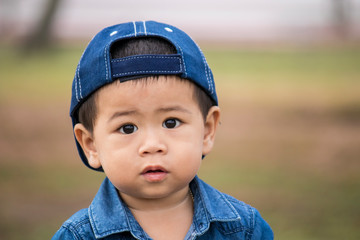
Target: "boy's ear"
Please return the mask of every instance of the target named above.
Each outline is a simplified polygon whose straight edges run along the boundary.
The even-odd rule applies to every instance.
[[[83,151],[87,158],[88,162],[90,166],[96,169],[101,167],[101,163],[99,159],[98,152],[97,152],[92,133],[87,130],[84,126],[83,124],[79,123],[74,126],[74,133],[76,138],[78,142],[81,146]]]
[[[220,108],[217,106],[212,106],[210,109],[206,118],[205,124],[204,135],[203,146],[203,150],[202,155],[207,155],[212,149],[214,144],[216,131],[219,124],[220,118]]]

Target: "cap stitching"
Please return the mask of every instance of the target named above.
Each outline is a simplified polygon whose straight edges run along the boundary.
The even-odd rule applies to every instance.
[[[210,89],[212,95],[213,92],[213,87],[210,75],[208,66],[204,57],[203,60],[205,65],[205,69],[208,80],[208,82]]]
[[[75,96],[78,102],[79,102],[78,93],[77,91],[78,79],[77,80],[79,73],[79,67],[80,63],[79,62],[77,69],[76,69],[75,84]]]
[[[83,99],[82,94],[81,80],[79,72],[80,72],[80,65],[79,63],[78,76],[79,82],[78,80],[79,84],[79,89],[80,99]]]
[[[133,20],[134,31],[134,35],[136,38],[137,33],[135,20],[134,22]]]
[[[181,66],[183,66],[182,62],[183,64],[182,58],[180,58],[180,71],[183,71],[183,67]],[[185,74],[186,76],[186,71]]]
[[[194,42],[201,54],[203,62],[205,66],[205,73],[209,87],[209,91],[210,91],[212,95],[214,91],[214,90],[212,82],[210,78],[210,73],[208,71],[208,65],[205,57],[201,49],[195,41],[189,36],[190,39]]]
[[[183,61],[182,61],[184,66],[185,77],[187,77],[187,73],[185,61]],[[184,59],[182,48],[177,44],[180,50],[182,58],[182,60]]]
[[[120,36],[114,40],[116,41],[120,40],[126,37],[132,36],[136,37],[137,36],[133,33],[129,34],[128,34]],[[113,41],[108,44],[109,45],[115,41]]]
[[[107,58],[106,54],[108,50],[108,48],[110,44],[111,43],[108,43],[105,48],[104,51],[104,56],[106,71],[106,77],[105,75],[106,79],[107,81],[108,79],[108,69]]]
[[[204,57],[206,64],[206,66],[209,77],[210,84],[212,89],[211,92],[213,95],[214,91],[214,82],[211,72],[210,68],[207,62],[205,57]]]
[[[145,35],[147,35],[146,25],[145,21],[143,21],[144,31]]]
[[[78,79],[76,78],[75,86],[76,96],[77,101],[80,102],[81,99],[83,99],[82,92],[81,82],[80,73],[80,65],[82,64],[80,64],[86,51],[87,47],[83,52],[80,58],[77,69],[77,73]],[[94,36],[93,36],[91,40],[90,40],[88,45],[94,40],[97,35],[96,35]],[[78,96],[77,89],[77,83],[79,86],[79,94]],[[79,97],[80,94],[80,99]]]
[[[81,62],[85,53],[85,51],[84,51],[81,56],[79,62],[77,70],[77,78],[78,76],[76,83],[76,87],[78,83],[79,87],[79,95],[77,92],[77,86],[76,89],[76,97],[78,102],[80,102],[80,99],[83,99],[82,92],[81,81],[80,74],[80,70]]]
[[[124,59],[112,59],[111,62],[121,62],[126,61],[130,59],[140,59],[145,58],[143,59],[150,58],[167,59],[176,59],[179,57],[177,56],[129,56],[131,57],[127,57]]]
[[[180,73],[178,72],[182,69],[181,68],[180,66],[180,70],[167,71],[163,70],[159,71],[160,70],[150,70],[138,71],[128,72],[116,74],[113,75],[113,77],[123,76],[129,74],[135,74],[142,73],[140,74],[147,73]]]
[[[199,50],[201,54],[203,62],[205,66],[205,72],[209,87],[209,89],[211,93],[212,95],[213,93],[213,88],[212,83],[210,79],[210,75],[208,71],[208,65],[203,53],[198,45],[195,43]]]

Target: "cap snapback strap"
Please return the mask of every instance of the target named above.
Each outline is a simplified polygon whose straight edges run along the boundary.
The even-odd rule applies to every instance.
[[[161,55],[138,55],[132,56],[116,59],[111,59],[111,68],[112,78],[128,77],[142,75],[175,75],[183,73],[182,59],[181,55],[177,54]]]

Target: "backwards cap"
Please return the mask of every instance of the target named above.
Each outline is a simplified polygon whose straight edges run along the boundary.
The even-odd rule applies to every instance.
[[[166,24],[153,21],[144,21],[140,22],[132,22],[120,24],[108,27],[99,32],[90,42],[81,57],[76,70],[72,86],[72,93],[70,111],[73,127],[79,122],[77,111],[83,102],[94,92],[103,86],[108,84],[119,78],[131,79],[140,78],[151,75],[177,75],[182,78],[190,80],[204,90],[217,105],[218,103],[213,76],[211,71],[202,52],[195,42],[183,31],[173,26]],[[136,55],[112,60],[110,52],[112,44],[120,40],[129,39],[134,39],[140,37],[157,37],[165,39],[176,48],[177,54],[161,55],[156,54]],[[90,166],[84,153],[80,145],[75,138],[78,151],[82,160],[86,166],[94,170],[102,171],[102,169],[95,169]]]

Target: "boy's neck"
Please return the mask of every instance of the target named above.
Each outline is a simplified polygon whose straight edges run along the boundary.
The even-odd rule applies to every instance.
[[[120,194],[134,216],[135,218],[146,233],[152,238],[158,240],[168,239],[169,235],[173,240],[184,239],[191,226],[193,218],[194,208],[193,198],[189,188],[187,188],[174,194],[170,198],[150,199],[142,200],[132,198],[123,194]]]

